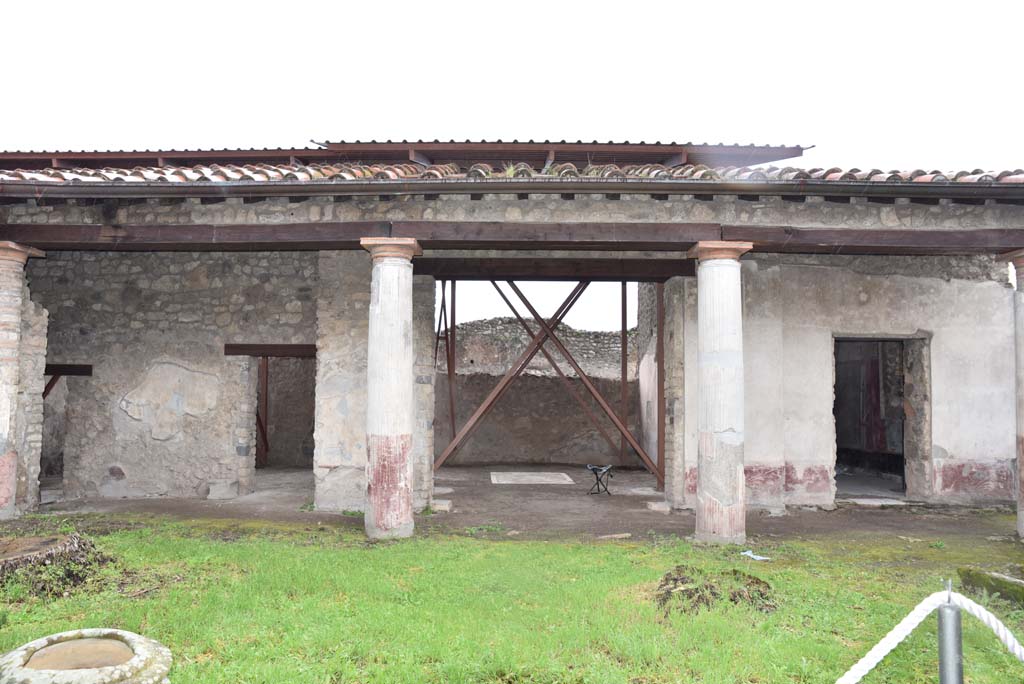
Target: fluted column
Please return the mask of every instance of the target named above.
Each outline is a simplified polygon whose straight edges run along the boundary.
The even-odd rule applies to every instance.
[[[752,243],[710,241],[697,243],[688,255],[699,260],[697,272],[698,306],[698,472],[696,518],[696,538],[700,541],[740,544],[745,541],[744,412],[744,379],[741,276],[740,256],[752,248]]]
[[[370,253],[373,260],[367,362],[367,445],[365,530],[368,537],[374,539],[410,537],[414,530],[412,494],[413,476],[411,456],[414,421],[414,361],[412,315],[413,278],[412,257],[421,253],[418,242],[410,238],[364,238],[360,244]]]
[[[1024,539],[1024,249],[1007,254],[1005,258],[1014,265],[1015,277],[1015,290],[1013,295],[1014,307],[1015,337],[1016,426],[1015,433],[1017,472],[1017,534]]]
[[[18,457],[13,440],[19,381],[19,350],[21,323],[22,293],[24,282],[24,266],[29,256],[43,256],[41,251],[7,241],[0,241],[0,519],[9,519],[16,515],[16,501]]]

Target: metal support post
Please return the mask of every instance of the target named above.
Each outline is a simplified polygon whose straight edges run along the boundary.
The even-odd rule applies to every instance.
[[[938,618],[939,676],[940,684],[963,684],[963,665],[962,642],[961,611],[960,607],[952,603],[942,604],[937,610]]]

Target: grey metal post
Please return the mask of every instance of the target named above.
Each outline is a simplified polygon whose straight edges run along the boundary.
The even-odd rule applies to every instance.
[[[963,684],[962,636],[961,631],[961,611],[958,605],[950,603],[941,605],[938,609],[939,678],[940,684]]]

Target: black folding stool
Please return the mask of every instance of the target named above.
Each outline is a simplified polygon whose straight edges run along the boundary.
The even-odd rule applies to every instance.
[[[608,480],[613,477],[612,469],[612,465],[599,466],[591,464],[587,464],[586,468],[595,476],[595,482],[587,495],[604,492],[610,495],[608,488]]]

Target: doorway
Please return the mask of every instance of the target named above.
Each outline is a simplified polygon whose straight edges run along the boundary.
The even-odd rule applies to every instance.
[[[902,496],[907,492],[907,476],[905,445],[906,354],[905,341],[898,339],[860,339],[856,340],[835,340],[835,374],[834,413],[836,437],[836,462],[835,466],[837,494],[844,495],[887,497]]]
[[[251,418],[255,436],[255,454],[251,464],[255,467],[254,488],[257,496],[276,498],[283,502],[299,496],[299,507],[308,504],[312,500],[313,480],[316,366],[316,346],[311,344],[267,344],[229,343],[224,346],[225,356],[249,356],[255,372],[255,386],[250,385],[255,408]]]

